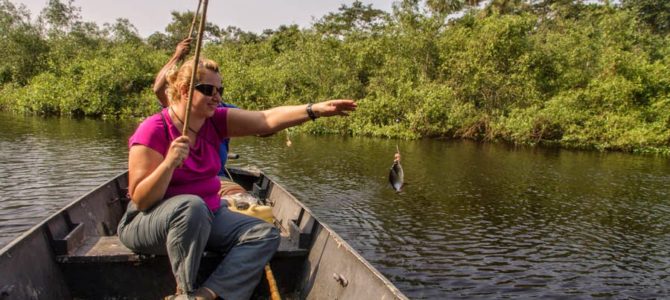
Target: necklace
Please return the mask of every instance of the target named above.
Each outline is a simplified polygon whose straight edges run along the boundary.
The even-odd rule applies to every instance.
[[[178,115],[171,106],[169,108],[170,110],[174,115],[177,120],[182,124],[184,124],[184,123]],[[197,135],[198,133],[199,132],[193,129],[189,126],[188,127],[189,130]]]

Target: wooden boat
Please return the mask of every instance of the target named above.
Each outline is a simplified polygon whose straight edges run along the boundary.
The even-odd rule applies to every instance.
[[[120,243],[115,231],[127,204],[127,173],[124,173],[63,208],[16,239],[0,251],[0,299],[158,299],[175,291],[175,282],[166,256],[134,254]],[[270,263],[283,299],[407,299],[398,289],[330,228],[315,217],[311,211],[282,187],[259,171],[231,169],[233,179],[271,206],[282,235],[280,248]],[[204,280],[222,258],[221,254],[206,252],[202,261],[198,280]],[[264,278],[254,292],[254,299],[268,298],[267,283]]]

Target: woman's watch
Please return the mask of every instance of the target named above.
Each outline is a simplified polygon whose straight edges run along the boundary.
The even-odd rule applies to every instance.
[[[313,110],[312,109],[312,103],[308,103],[306,109],[308,115],[311,120],[314,121],[318,118],[315,114]]]

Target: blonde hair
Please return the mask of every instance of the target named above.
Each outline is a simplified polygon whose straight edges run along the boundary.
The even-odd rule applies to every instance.
[[[190,58],[182,65],[177,69],[176,67],[170,70],[166,75],[166,79],[168,83],[167,92],[168,99],[172,103],[178,103],[181,99],[180,89],[185,86],[188,87],[191,79],[191,75],[193,71],[194,63],[194,59]],[[210,59],[202,58],[199,61],[196,77],[196,85],[204,75],[206,70],[208,70],[219,74],[219,67],[217,63]]]

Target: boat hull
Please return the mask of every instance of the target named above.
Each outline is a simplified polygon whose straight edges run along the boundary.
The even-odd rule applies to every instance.
[[[175,292],[175,283],[167,256],[139,255],[131,252],[121,244],[116,236],[116,228],[127,204],[127,173],[124,173],[76,200],[31,229],[0,250],[0,299],[156,299]],[[274,181],[260,172],[232,169],[233,179],[272,206],[277,225],[282,233],[280,249],[270,263],[281,294],[286,299],[407,299],[399,290],[326,225],[318,220],[309,209]],[[202,283],[222,259],[221,254],[206,252],[202,260],[198,280]],[[263,279],[254,293],[254,298],[262,299],[268,296],[267,282]]]

